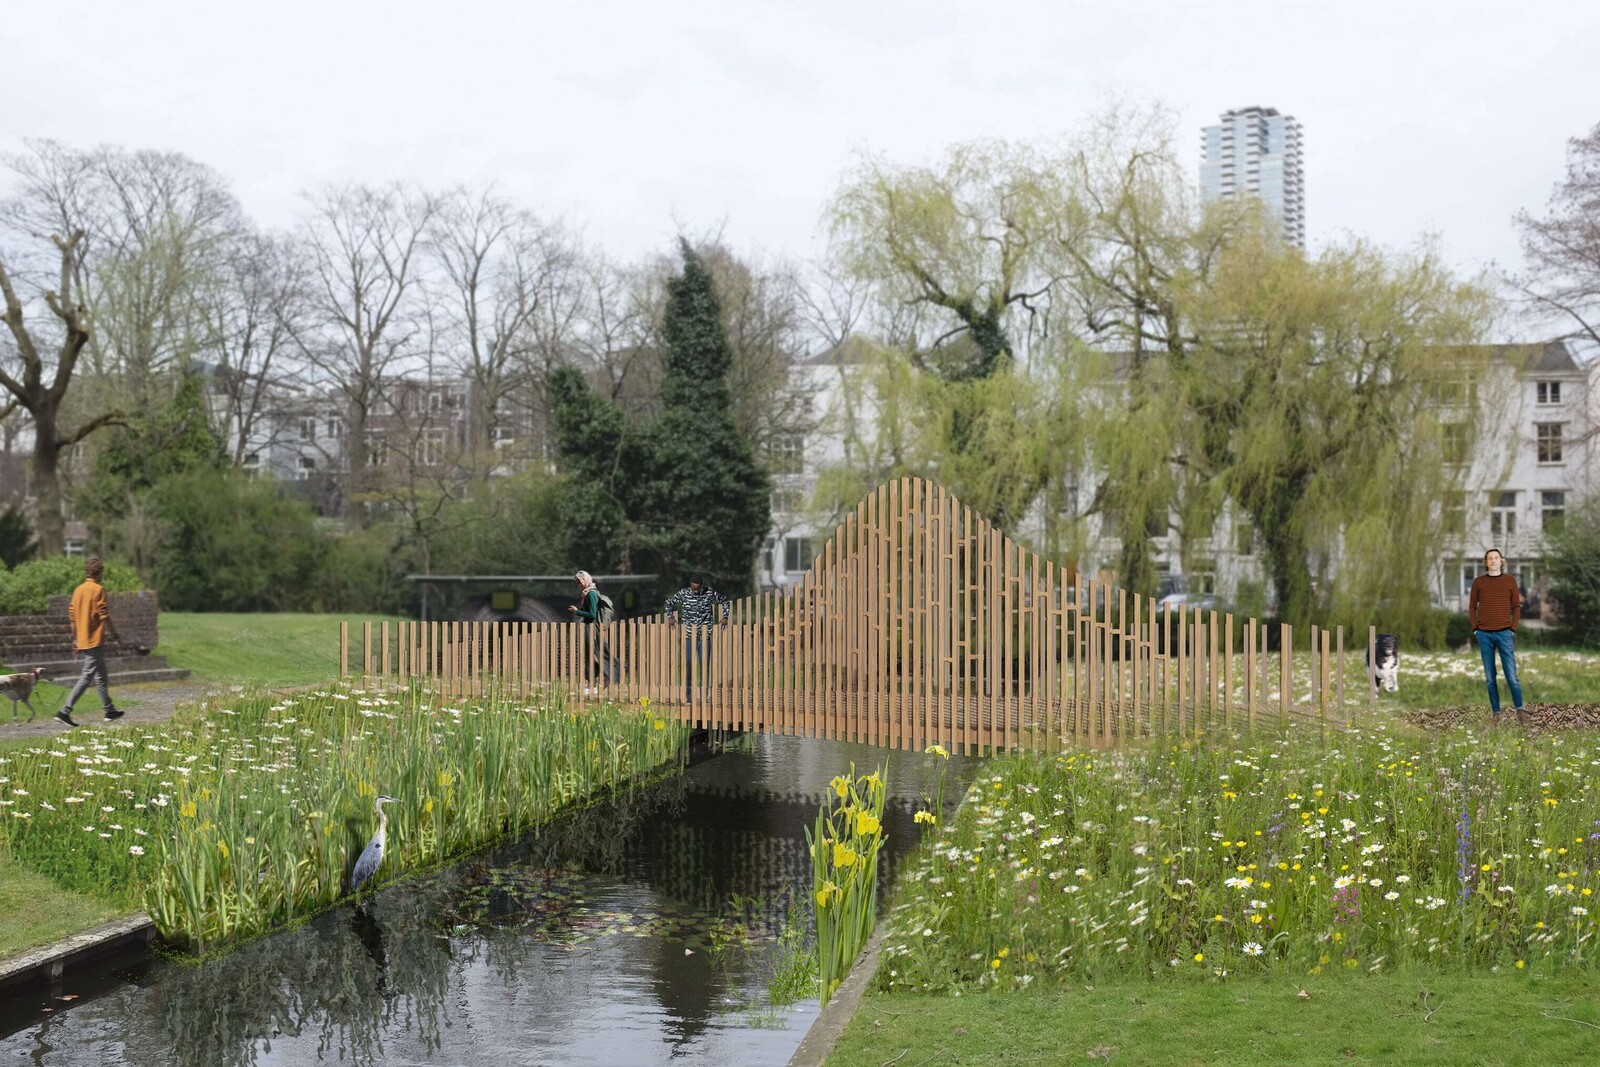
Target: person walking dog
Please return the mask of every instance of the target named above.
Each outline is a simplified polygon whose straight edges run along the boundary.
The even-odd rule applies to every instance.
[[[72,631],[74,652],[84,657],[82,673],[56,718],[72,727],[80,725],[72,718],[71,712],[78,699],[86,692],[91,683],[96,685],[106,721],[120,718],[124,713],[115,707],[109,694],[104,645],[105,639],[120,640],[110,617],[107,598],[102,586],[103,562],[97,557],[90,556],[85,563],[85,580],[73,592],[69,607],[69,619]]]
[[[1522,725],[1530,724],[1531,718],[1523,708],[1523,695],[1517,668],[1514,644],[1515,631],[1520,618],[1521,598],[1516,579],[1504,573],[1503,553],[1491,548],[1483,556],[1486,573],[1473,580],[1469,598],[1469,622],[1480,649],[1491,710],[1491,726],[1498,726],[1501,707],[1495,666],[1497,653],[1510,691],[1517,720]]]

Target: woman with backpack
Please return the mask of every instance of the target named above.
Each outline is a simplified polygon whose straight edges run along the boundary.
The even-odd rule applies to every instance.
[[[593,639],[593,651],[589,681],[611,684],[617,680],[615,666],[610,653],[609,642],[604,626],[614,620],[614,605],[610,598],[598,590],[589,572],[580,570],[574,576],[580,587],[580,605],[569,605],[568,609],[580,622],[597,627]],[[585,689],[585,695],[593,695],[597,689],[592,685]]]

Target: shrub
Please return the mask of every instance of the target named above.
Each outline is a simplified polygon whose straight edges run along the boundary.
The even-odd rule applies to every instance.
[[[47,610],[49,597],[57,595],[69,595],[84,579],[84,560],[80,557],[61,556],[24,562],[10,572],[0,571],[0,614],[41,614]],[[137,591],[146,587],[133,569],[115,562],[106,562],[102,583],[107,592],[126,592]]]
[[[1567,515],[1559,531],[1547,534],[1549,552],[1543,562],[1550,580],[1549,593],[1559,610],[1561,624],[1575,643],[1600,646],[1600,500],[1591,500]]]

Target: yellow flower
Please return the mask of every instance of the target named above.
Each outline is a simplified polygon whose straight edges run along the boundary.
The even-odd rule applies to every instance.
[[[226,859],[229,854],[229,850],[225,842],[220,839],[217,843],[218,850],[222,858]]]
[[[858,857],[857,853],[847,845],[836,842],[834,846],[833,861],[834,866],[838,868],[849,868],[855,863]]]
[[[932,754],[944,759],[948,759],[950,754],[942,745],[934,744],[925,749],[925,754]]]
[[[645,697],[641,697],[639,702],[641,707],[649,708],[651,701],[646,695]]]
[[[434,801],[430,798],[425,801],[424,810],[424,814],[431,813],[434,807]]]
[[[1520,970],[1525,968],[1525,961],[1520,959],[1515,962],[1516,969]]]
[[[846,797],[850,784],[849,779],[841,776],[835,776],[830,783],[830,787],[837,795],[841,799]]]
[[[823,886],[817,891],[816,896],[817,902],[819,906],[826,906],[829,902],[840,894],[840,888],[830,880],[824,882]]]
[[[1254,924],[1259,924],[1263,921],[1262,918],[1259,914],[1252,914],[1250,917],[1250,921]]]
[[[665,720],[658,719],[653,722],[653,728],[658,731],[664,730],[666,725]]]
[[[196,818],[197,810],[195,802],[191,800],[182,804],[180,808],[180,815],[185,818]]]
[[[937,816],[925,810],[920,810],[915,813],[914,821],[919,824],[927,823],[928,824],[937,824]]]
[[[880,829],[880,820],[866,811],[861,811],[856,814],[855,821],[855,830],[858,835],[865,836],[877,834]]]
[[[991,960],[991,969],[998,969],[1001,965],[1001,961],[997,958]]]
[[[1203,953],[1196,953],[1193,958],[1195,963],[1202,963],[1204,959]]]
[[[997,956],[1002,959],[1007,957],[1009,954],[1009,948],[1007,947],[1001,949],[997,952]]]

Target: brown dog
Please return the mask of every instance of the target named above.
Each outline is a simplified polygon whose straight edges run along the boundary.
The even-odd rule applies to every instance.
[[[43,668],[36,668],[31,671],[0,676],[0,696],[11,698],[13,709],[13,725],[17,722],[19,714],[17,707],[19,701],[30,708],[30,716],[28,722],[32,722],[37,715],[29,699],[38,681],[42,679],[45,673]]]

